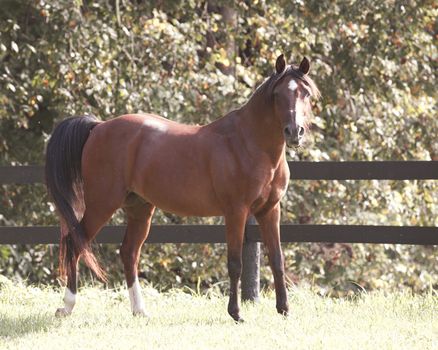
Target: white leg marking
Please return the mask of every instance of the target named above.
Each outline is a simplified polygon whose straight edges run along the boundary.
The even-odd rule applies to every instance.
[[[68,287],[65,290],[64,302],[66,311],[70,313],[71,313],[75,304],[76,300],[76,294],[73,294]]]
[[[63,301],[64,301],[64,308],[58,308],[55,315],[59,317],[62,317],[70,315],[72,311],[76,301],[76,295],[70,291],[70,289],[66,287],[65,289],[65,293]]]
[[[143,316],[147,316],[143,300],[141,293],[141,288],[139,283],[138,278],[136,278],[132,286],[128,289],[131,306],[132,313],[136,316],[136,315]]]

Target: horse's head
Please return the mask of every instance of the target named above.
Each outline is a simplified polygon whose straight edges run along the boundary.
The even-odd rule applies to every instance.
[[[319,92],[316,86],[308,76],[310,68],[310,63],[308,59],[304,57],[299,66],[287,66],[283,54],[277,58],[276,65],[276,74],[277,78],[272,91],[273,95],[274,113],[277,120],[280,124],[282,129],[285,141],[288,147],[299,147],[307,128],[307,122],[311,110],[310,97],[319,97]]]

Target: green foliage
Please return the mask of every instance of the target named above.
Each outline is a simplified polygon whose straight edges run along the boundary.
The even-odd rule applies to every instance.
[[[321,90],[323,98],[314,105],[315,114],[306,147],[296,154],[291,151],[290,158],[308,160],[438,160],[436,104],[436,52],[434,25],[438,10],[432,1],[291,1],[221,2],[217,5],[202,2],[118,1],[10,1],[2,0],[0,18],[0,164],[43,164],[45,143],[55,123],[68,115],[92,113],[105,120],[124,113],[151,112],[185,123],[208,123],[245,102],[257,85],[272,72],[276,56],[282,51],[296,63],[305,55],[312,60],[311,73]],[[290,184],[282,215],[283,222],[409,225],[438,225],[438,186],[436,181],[297,181]],[[438,287],[438,260],[433,247],[295,244],[286,246],[286,262],[292,282],[307,280],[335,294],[353,288],[350,279],[367,288],[410,288],[418,292]],[[224,246],[168,245],[151,245],[144,248],[141,260],[141,275],[154,283],[167,287],[185,285],[206,287],[226,281]],[[43,186],[5,186],[0,189],[0,225],[34,225],[57,224]],[[24,247],[4,247],[0,248],[0,271],[9,276],[15,275],[34,281],[53,282],[56,278],[57,247],[46,246]],[[100,247],[100,255],[111,274],[111,283],[120,283],[123,275],[115,246]],[[180,218],[159,212],[154,219],[156,223],[219,222],[215,219]],[[113,223],[123,223],[123,216],[119,213],[113,217]],[[265,268],[262,281],[270,283],[270,274]],[[90,275],[83,270],[82,275],[87,281]]]

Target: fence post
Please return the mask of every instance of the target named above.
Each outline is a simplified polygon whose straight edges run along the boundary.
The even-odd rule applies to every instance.
[[[241,287],[241,297],[242,301],[249,301],[256,302],[259,300],[260,284],[260,242],[252,242],[247,240],[247,230],[245,227],[245,235],[242,254],[242,264]],[[255,224],[256,220],[252,215],[248,219],[246,224]]]

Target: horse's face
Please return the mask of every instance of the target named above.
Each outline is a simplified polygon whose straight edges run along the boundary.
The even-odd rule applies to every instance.
[[[311,91],[310,87],[305,84],[303,80],[296,77],[290,74],[286,74],[277,84],[274,89],[274,105],[275,115],[281,126],[285,141],[288,147],[299,147],[306,131],[306,119],[311,107],[310,103]],[[298,68],[304,76],[309,70],[309,62],[305,57]],[[276,71],[283,69],[281,62],[279,64],[277,59]]]

